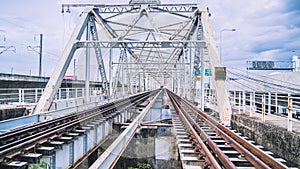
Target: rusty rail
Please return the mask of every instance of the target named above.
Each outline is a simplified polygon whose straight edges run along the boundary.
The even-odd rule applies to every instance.
[[[275,168],[282,169],[288,167],[276,160],[271,156],[267,154],[244,139],[236,134],[226,127],[220,123],[215,120],[211,117],[203,112],[202,112],[196,107],[191,104],[187,101],[181,98],[173,93],[168,91],[169,96],[174,100],[181,103],[180,109],[183,113],[188,119],[193,127],[199,132],[203,139],[205,139],[210,148],[217,156],[223,165],[227,168],[236,168],[234,165],[222,151],[209,137],[191,116],[186,109],[187,108],[199,119],[200,119],[207,124],[227,142],[238,152],[244,156],[251,164],[257,168]]]

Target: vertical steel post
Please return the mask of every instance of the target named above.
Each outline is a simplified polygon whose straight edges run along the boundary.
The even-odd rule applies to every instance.
[[[185,62],[186,54],[185,47],[183,50],[182,63],[184,70],[182,77],[183,79],[183,86],[182,84],[183,89],[181,90],[183,90],[182,97],[186,98],[186,69]]]
[[[22,89],[22,103],[26,102],[25,101],[25,89]]]
[[[252,111],[253,107],[253,93],[250,92],[250,117],[254,116],[253,115],[253,109]]]
[[[252,100],[253,104],[253,111],[254,109],[253,113],[256,113],[257,108],[256,105],[256,99],[255,90],[253,93],[253,102]]]
[[[143,68],[143,75],[142,73],[143,79],[142,77],[143,83],[143,91],[146,91],[146,83],[145,70]],[[166,87],[166,84],[165,85]]]
[[[75,98],[79,97],[78,96],[78,90],[79,89],[75,88]]]
[[[278,113],[278,95],[279,94],[275,93],[275,112],[273,113]]]
[[[172,76],[171,81],[171,91],[175,92],[174,91],[174,70],[170,70],[172,71],[172,74],[171,78]]]
[[[204,55],[203,48],[200,49],[201,61],[201,110],[204,111],[204,82],[205,74],[204,59]],[[201,44],[196,44],[199,45]]]
[[[109,55],[109,92],[108,97],[112,97],[112,86],[113,88],[112,83],[112,68],[113,70],[112,64],[113,58],[112,60],[113,55],[112,57],[113,53],[113,51],[112,44],[110,44]]]
[[[138,77],[139,81],[138,79],[139,83],[137,84],[139,84],[137,89],[137,93],[140,92],[141,92],[141,73],[142,72],[138,71]]]
[[[176,70],[177,78],[177,95],[181,96],[180,95],[180,89],[181,85],[180,87],[180,81],[181,79],[179,74],[179,70]],[[177,66],[178,68],[178,65]]]
[[[19,95],[19,104],[21,104],[22,100],[22,95],[21,97],[22,93],[22,89],[20,88],[18,89],[19,93],[18,91]]]
[[[265,94],[263,94],[262,97],[262,121],[265,122]]]
[[[271,114],[271,92],[268,92],[268,114]]]
[[[58,97],[59,95],[58,100],[60,100],[62,95],[62,90],[63,89],[59,88]]]
[[[242,102],[243,106],[243,113],[246,113],[246,94],[244,90],[242,94],[243,94],[243,104]]]
[[[90,52],[89,43],[88,43],[86,48],[86,52],[85,69],[85,103],[91,102],[89,100],[89,89],[90,83],[89,85],[90,77]],[[86,40],[89,41],[90,39],[90,21],[89,19],[86,29]]]
[[[129,91],[128,89],[129,93],[129,94],[133,94],[133,82],[131,78],[131,77],[128,76],[127,78],[129,79],[127,81],[129,82],[128,86],[129,84],[128,88],[129,86]],[[131,64],[128,65],[128,69],[127,72],[128,70],[128,75],[131,75],[132,77],[132,72],[131,74],[132,70],[131,72],[132,65]],[[130,64],[131,62],[132,62],[132,58],[130,55],[127,60]]]
[[[211,104],[212,102],[212,96],[211,98],[212,93],[212,89],[209,89],[208,92],[208,99]]]
[[[241,114],[241,92],[239,90],[239,101],[238,105],[239,103],[238,114]]]
[[[35,102],[38,102],[38,90],[39,89],[35,88]]]
[[[190,46],[189,51],[189,56],[190,54],[189,61],[190,61],[189,64],[189,91],[190,99],[193,103],[194,99],[193,101],[194,98],[192,90],[193,78],[192,80],[193,75],[193,71],[192,58],[192,53],[191,49],[192,50]]]
[[[233,91],[233,107],[237,106],[236,105],[236,91]]]
[[[40,48],[39,55],[39,76],[42,76],[42,48],[43,34],[40,34],[40,43],[39,50]]]
[[[286,130],[291,131],[292,131],[292,110],[291,112],[292,104],[292,100],[290,92],[288,95],[288,129]]]
[[[121,65],[122,75],[122,97],[126,96],[125,95],[125,83],[124,85],[125,81],[125,79],[124,75],[125,77],[124,64]],[[124,60],[123,61],[124,63]]]
[[[66,98],[69,99],[70,95],[70,91],[68,87],[66,90]]]

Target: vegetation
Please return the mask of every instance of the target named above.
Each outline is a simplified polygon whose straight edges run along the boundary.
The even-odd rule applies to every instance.
[[[28,167],[28,169],[50,169],[50,165],[46,162],[44,161],[42,161],[38,164],[33,164]]]
[[[139,163],[138,162],[137,167],[130,167],[127,169],[152,169],[151,165],[146,163]]]

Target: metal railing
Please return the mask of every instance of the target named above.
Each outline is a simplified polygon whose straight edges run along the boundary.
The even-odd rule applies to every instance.
[[[2,89],[4,88],[0,89],[0,104],[16,104],[33,103],[37,103],[39,100],[44,90],[44,88],[8,88]],[[55,100],[69,99],[72,98],[84,97],[85,93],[85,88],[60,88],[57,93],[56,96]],[[89,96],[90,94],[90,96],[102,94],[102,90],[99,88],[90,88]]]
[[[274,93],[270,92],[264,93],[249,92],[241,91],[230,91],[230,96],[231,104],[233,109],[237,110],[238,113],[244,113],[248,112],[253,117],[253,113],[257,113],[261,114],[261,119],[264,123],[266,120],[265,115],[273,115],[271,114],[280,115],[287,115],[287,130],[292,132],[292,126],[293,122],[299,123],[300,121],[295,119],[300,119],[300,94],[282,93]]]
[[[266,120],[266,115],[274,116],[277,121],[283,122],[288,131],[293,131],[293,122],[300,123],[300,94],[292,93],[279,93],[265,92],[267,93],[259,92],[235,91],[229,91],[230,102],[233,110],[238,114],[249,114],[250,117],[254,116],[258,116],[264,123]],[[215,90],[211,89],[205,89],[204,97],[206,106],[214,110],[217,106]],[[278,120],[281,118],[283,120]]]

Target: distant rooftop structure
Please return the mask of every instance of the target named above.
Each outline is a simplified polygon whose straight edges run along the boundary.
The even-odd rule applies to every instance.
[[[293,72],[297,72],[300,71],[300,56],[293,56],[293,61],[294,67]]]
[[[294,72],[296,72],[300,71],[300,56],[293,56],[292,61],[257,61],[259,60],[252,61],[248,61],[246,62],[247,66],[247,70],[290,70]]]
[[[293,61],[247,61],[247,70],[293,70],[294,68]]]

